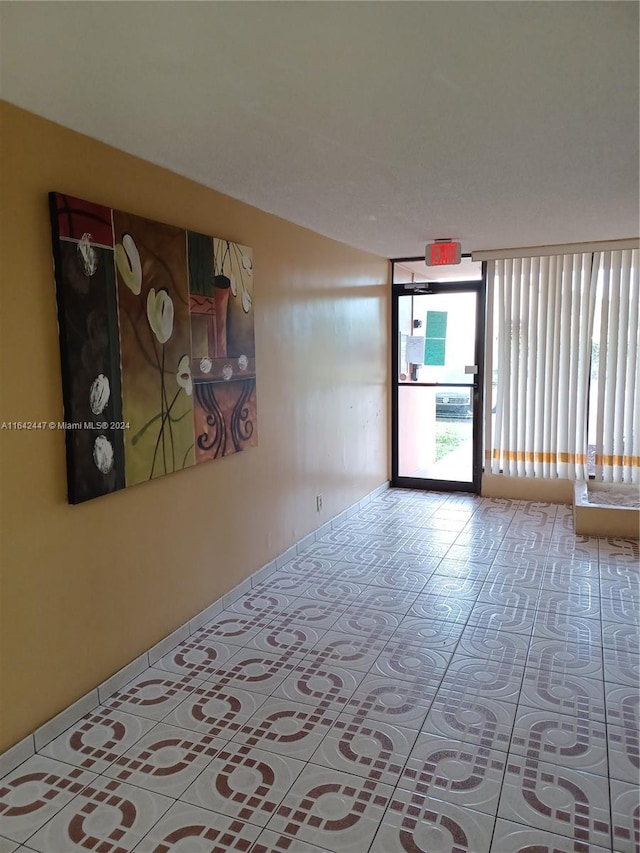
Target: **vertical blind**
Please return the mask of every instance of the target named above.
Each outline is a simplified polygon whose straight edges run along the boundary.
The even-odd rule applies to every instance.
[[[582,479],[587,476],[587,424],[592,322],[595,297],[591,252],[490,261],[488,265],[488,311],[485,416],[485,470],[516,476]],[[488,393],[493,384],[495,394]]]
[[[640,252],[637,248],[572,254],[492,260],[488,264],[487,291],[488,295],[485,418],[485,470],[515,476],[585,479],[594,471],[597,480],[640,484]]]
[[[597,364],[591,390],[595,419],[595,479],[607,482],[640,483],[640,335],[639,315],[640,295],[640,250],[595,252],[593,267],[593,283],[599,290],[599,310],[594,318],[600,333],[595,335]]]

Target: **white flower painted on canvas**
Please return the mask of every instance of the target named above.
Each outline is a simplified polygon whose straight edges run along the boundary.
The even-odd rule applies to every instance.
[[[201,372],[205,374],[210,373],[213,365],[211,358],[207,357],[203,357],[200,361],[199,367]]]
[[[229,364],[225,364],[222,369],[222,376],[225,381],[230,380],[233,374],[233,367]]]
[[[150,288],[147,298],[147,315],[149,323],[154,334],[160,343],[165,344],[171,336],[173,330],[174,312],[173,302],[166,290],[160,290],[156,293],[155,288]]]
[[[107,405],[110,398],[110,385],[108,377],[100,373],[94,380],[91,386],[89,394],[89,401],[91,410],[93,414],[98,415],[102,413]]]
[[[178,385],[183,388],[188,396],[192,396],[193,384],[189,356],[185,354],[181,358],[178,364],[178,368],[176,378]]]
[[[247,356],[243,354],[238,359],[238,366],[241,371],[243,371],[247,369],[248,363],[248,358]]]
[[[94,462],[96,466],[103,474],[107,474],[112,469],[114,462],[114,452],[112,444],[105,435],[99,435],[95,440],[94,444],[93,455]]]
[[[142,267],[139,252],[132,237],[128,234],[124,234],[121,244],[116,244],[115,249],[115,256],[117,268],[123,281],[130,290],[136,295],[140,295],[142,284]]]
[[[84,233],[78,243],[77,249],[83,271],[86,276],[93,276],[97,270],[98,262],[98,257],[96,252],[91,244],[92,236],[90,233]]]
[[[242,307],[245,313],[249,313],[251,309],[252,305],[252,298],[249,292],[243,284],[242,291]]]

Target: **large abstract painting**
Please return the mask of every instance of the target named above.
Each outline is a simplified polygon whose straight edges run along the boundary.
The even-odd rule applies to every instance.
[[[50,193],[50,202],[61,349],[69,502],[77,503],[244,449],[257,443],[252,251],[246,246],[167,225],[58,193]]]

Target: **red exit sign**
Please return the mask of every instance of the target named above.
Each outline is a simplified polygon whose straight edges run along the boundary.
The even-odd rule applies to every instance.
[[[439,241],[426,245],[425,261],[427,266],[451,265],[460,264],[461,260],[461,244],[458,242],[446,241]]]

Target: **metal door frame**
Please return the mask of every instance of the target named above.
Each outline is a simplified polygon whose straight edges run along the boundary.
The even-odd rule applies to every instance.
[[[394,487],[425,490],[480,493],[483,466],[482,453],[483,418],[484,342],[486,304],[486,261],[482,265],[482,279],[474,281],[431,282],[404,284],[392,284],[392,301],[391,312],[392,334],[391,394],[392,410],[392,483]],[[399,350],[398,301],[400,296],[447,293],[476,292],[476,320],[475,363],[479,368],[473,384],[472,403],[473,412],[472,433],[473,455],[471,483],[398,476],[398,463],[399,428],[398,419],[398,395],[399,381]],[[419,387],[436,387],[440,384],[450,387],[470,387],[462,383],[410,383],[408,387],[415,385]],[[392,283],[395,263],[422,261],[422,257],[392,259]]]

